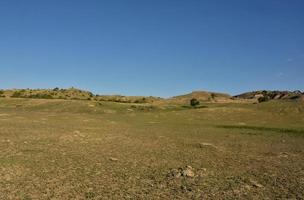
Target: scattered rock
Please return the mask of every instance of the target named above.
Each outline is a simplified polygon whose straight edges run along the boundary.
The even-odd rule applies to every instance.
[[[168,176],[176,178],[184,177],[193,178],[195,176],[194,169],[190,166],[186,166],[185,168],[173,169],[169,172]]]
[[[86,137],[86,135],[77,130],[76,130],[73,132],[75,137],[79,137],[84,138]]]
[[[190,170],[194,169],[192,167],[188,165],[188,166],[185,167],[188,169],[192,169]]]
[[[256,181],[252,180],[250,180],[251,184],[256,187],[261,188],[264,186]]]
[[[247,190],[251,190],[251,186],[247,185],[246,185],[243,187]]]
[[[198,144],[200,145],[199,146],[200,148],[209,147],[216,149],[218,149],[218,147],[211,143],[207,143],[203,142]]]
[[[182,175],[181,174],[180,170],[176,169],[172,169],[169,173],[169,174],[167,175],[172,176],[176,178],[178,178]]]
[[[183,185],[181,187],[182,190],[187,190],[187,187]]]
[[[194,177],[195,175],[195,173],[190,169],[186,169],[182,171],[182,176],[189,177]]]
[[[281,152],[278,156],[280,158],[288,158],[289,156],[288,157],[288,153],[284,152]]]
[[[195,176],[204,177],[207,175],[206,171],[207,173],[207,169],[205,168],[199,168],[201,169],[197,169],[196,174],[197,175]]]
[[[113,157],[110,157],[109,160],[112,161],[116,161],[114,162],[118,161],[118,159]]]
[[[183,175],[179,172],[173,177],[178,178],[182,176]]]
[[[115,110],[107,109],[103,110],[104,113],[109,114],[115,114],[117,112]]]

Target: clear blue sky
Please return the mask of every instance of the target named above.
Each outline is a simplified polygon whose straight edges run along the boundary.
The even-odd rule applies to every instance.
[[[171,96],[195,90],[206,90],[224,92],[235,94],[256,89],[304,90],[304,0],[161,0],[0,0],[0,88],[31,88],[76,87],[90,90],[95,93],[109,94]]]

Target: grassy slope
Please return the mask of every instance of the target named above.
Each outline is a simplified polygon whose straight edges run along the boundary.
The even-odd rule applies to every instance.
[[[136,107],[126,104],[103,102],[61,100],[5,99],[1,98],[0,103],[0,199],[94,199],[107,198],[118,199],[122,198],[139,199],[168,199],[203,198],[216,199],[223,198],[238,199],[289,198],[304,198],[304,132],[304,107],[301,103],[276,101],[259,104],[206,104],[207,108],[197,109],[187,109],[176,107]],[[191,164],[197,177],[191,178],[178,178],[168,177],[168,171]],[[117,161],[110,161],[111,157],[117,158]]]
[[[91,92],[75,88],[71,87],[73,88],[63,89],[56,88],[52,89],[18,89],[0,90],[0,97],[22,98],[47,99],[56,99],[79,100],[86,100],[107,101],[127,103],[151,103],[157,101],[162,101],[163,99],[159,97],[147,96],[133,96],[111,95],[95,95]]]
[[[184,104],[188,104],[192,98],[196,98],[198,100],[202,102],[231,102],[231,96],[227,94],[221,93],[216,93],[205,91],[193,91],[192,93],[177,96],[167,99],[168,102],[173,103]]]
[[[2,97],[25,98],[48,99],[71,99],[86,100],[90,99],[94,96],[91,92],[75,88],[63,89],[55,88],[57,89],[21,89],[1,90],[1,93],[0,91]]]

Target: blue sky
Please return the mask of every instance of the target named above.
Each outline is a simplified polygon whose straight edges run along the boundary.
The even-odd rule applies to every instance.
[[[304,90],[304,0],[298,0],[192,0],[28,0],[1,0],[0,5],[0,88],[33,88],[76,87],[102,94],[151,95],[167,97],[196,90],[218,91],[233,94],[259,89]]]

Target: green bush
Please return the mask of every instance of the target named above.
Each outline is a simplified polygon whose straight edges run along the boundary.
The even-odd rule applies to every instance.
[[[16,91],[10,96],[13,98],[19,98],[23,96],[21,95],[23,95],[21,91]]]
[[[53,96],[49,94],[33,94],[26,97],[30,98],[45,99],[53,99]]]
[[[190,105],[193,107],[195,107],[201,103],[195,98],[192,98],[190,101]]]
[[[4,92],[3,90],[0,90],[0,97],[5,97]]]
[[[147,102],[146,98],[140,98],[142,99],[138,99],[133,102],[135,103],[147,103]]]
[[[264,97],[259,97],[258,100],[259,103],[265,102],[270,100],[271,99],[267,96],[262,96]]]

